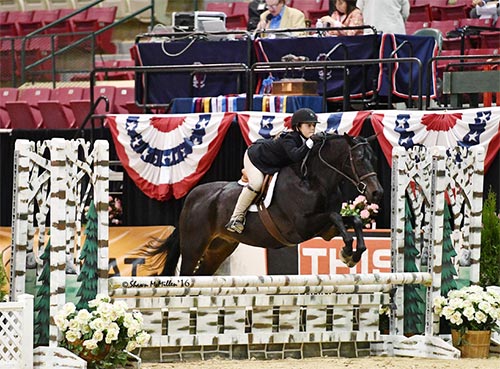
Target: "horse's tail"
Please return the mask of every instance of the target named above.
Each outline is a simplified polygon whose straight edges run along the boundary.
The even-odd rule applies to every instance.
[[[153,257],[158,256],[159,260],[161,260],[157,262],[165,262],[161,274],[163,276],[174,276],[179,258],[180,258],[180,242],[178,228],[175,228],[171,234],[167,238],[163,240],[155,240],[154,246],[150,243],[149,248],[146,252],[148,256]]]

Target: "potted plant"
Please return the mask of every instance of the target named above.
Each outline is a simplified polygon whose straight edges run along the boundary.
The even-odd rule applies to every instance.
[[[372,228],[375,222],[376,221],[372,218],[378,213],[379,207],[377,204],[369,204],[365,196],[359,195],[352,201],[348,203],[344,202],[341,207],[340,214],[342,217],[347,218],[355,216],[360,218],[366,228]]]
[[[452,342],[454,346],[460,349],[463,357],[474,357],[481,358],[488,357],[489,353],[491,330],[495,329],[499,329],[500,315],[500,294],[490,290],[486,290],[479,286],[469,286],[457,290],[453,290],[449,292],[446,298],[439,296],[434,301],[434,312],[445,319],[450,325],[452,329]]]
[[[55,322],[62,334],[60,346],[66,348],[87,361],[88,369],[107,369],[124,367],[127,360],[127,351],[132,351],[136,348],[146,344],[151,336],[142,329],[143,319],[139,312],[128,312],[126,303],[119,301],[111,303],[109,296],[97,295],[96,299],[89,301],[89,309],[76,310],[76,306],[72,303],[66,303],[55,317]]]

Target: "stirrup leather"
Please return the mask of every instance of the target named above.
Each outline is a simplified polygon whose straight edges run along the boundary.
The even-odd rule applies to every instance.
[[[229,222],[225,226],[227,230],[231,232],[235,232],[240,234],[243,232],[245,225],[246,219],[244,215],[238,215],[236,216],[231,218]]]

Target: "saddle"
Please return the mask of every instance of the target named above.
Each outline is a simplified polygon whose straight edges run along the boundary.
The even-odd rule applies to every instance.
[[[266,174],[264,178],[263,183],[261,190],[257,195],[251,204],[257,206],[259,216],[263,224],[270,235],[283,245],[288,246],[296,246],[296,244],[288,241],[281,235],[281,233],[272,219],[270,214],[264,202],[266,198],[270,185],[275,174],[272,175]],[[241,183],[248,183],[248,176],[247,178],[244,168],[242,171],[242,176],[240,180]]]

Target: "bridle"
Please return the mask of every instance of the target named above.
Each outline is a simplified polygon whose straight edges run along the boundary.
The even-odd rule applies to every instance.
[[[353,173],[355,178],[352,178],[325,160],[322,155],[321,152],[326,142],[326,137],[324,137],[322,141],[321,145],[318,151],[318,156],[321,162],[334,171],[341,175],[352,183],[356,188],[360,194],[364,194],[368,185],[363,181],[370,177],[378,175],[374,171],[366,173],[360,177],[357,172],[353,161],[352,152],[357,148],[363,145],[368,145],[368,142],[359,142],[352,146],[349,146],[349,159],[352,173]]]

